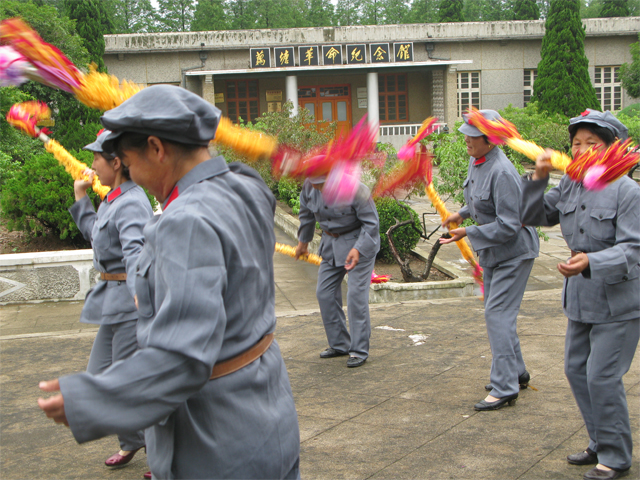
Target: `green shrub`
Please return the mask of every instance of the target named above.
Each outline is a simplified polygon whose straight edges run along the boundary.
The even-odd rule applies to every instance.
[[[616,117],[628,128],[628,132],[629,136],[637,146],[640,144],[640,108],[636,115],[627,115],[622,113],[622,110]]]
[[[63,239],[68,238],[82,243],[82,237],[67,209],[75,202],[72,178],[50,153],[42,152],[26,159],[23,166],[12,178],[8,179],[3,187],[1,203],[3,216],[7,221],[7,227],[11,230],[24,230],[33,236],[46,235],[49,231]],[[72,155],[89,166],[93,158],[92,152],[84,151],[72,151]],[[89,194],[93,201],[97,196],[90,190]]]
[[[622,114],[631,117],[640,117],[640,103],[637,103],[629,105],[618,112],[618,114]]]
[[[434,186],[437,192],[442,196],[443,200],[447,198],[451,198],[460,205],[464,205],[463,184],[466,178],[469,162],[469,157],[464,139],[464,135],[457,131],[462,122],[457,122],[451,134],[439,134],[434,144],[435,163],[439,166],[439,175],[433,179]]]
[[[8,180],[14,177],[18,169],[18,163],[13,161],[9,155],[0,151],[0,197],[2,190],[3,184]]]
[[[296,180],[289,177],[283,177],[278,184],[278,196],[280,200],[288,204],[290,204],[291,199],[299,199],[301,188],[301,184]]]
[[[400,255],[404,258],[416,246],[420,238],[421,227],[417,213],[403,202],[397,202],[395,199],[382,197],[375,199],[376,206],[380,220],[380,233],[381,247],[379,252],[377,258],[390,263],[394,262],[394,258],[391,252],[386,233],[388,229],[396,223],[396,219],[401,222],[408,219],[413,218],[416,229],[410,225],[406,225],[395,230],[393,234],[394,243]],[[403,208],[399,203],[405,205],[407,209]]]

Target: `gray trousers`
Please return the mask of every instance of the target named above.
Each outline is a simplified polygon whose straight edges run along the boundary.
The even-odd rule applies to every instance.
[[[103,372],[115,362],[126,358],[133,354],[138,348],[136,332],[137,320],[108,325],[101,325],[93,344],[87,368],[87,372],[93,375],[97,375]],[[118,435],[121,450],[130,451],[145,446],[144,431],[137,432]]]
[[[569,320],[565,344],[565,372],[582,415],[590,438],[589,448],[597,453],[599,463],[614,469],[628,469],[631,465],[632,457],[632,440],[626,396],[622,378],[629,369],[640,337],[640,319],[628,321],[599,324],[590,324]]]
[[[493,389],[489,394],[495,397],[500,398],[518,393],[519,389],[518,377],[523,374],[526,370],[517,333],[517,317],[529,275],[535,259],[528,259],[518,262],[483,268],[484,286],[485,320],[492,353],[492,362],[490,379]]]
[[[359,262],[354,269],[349,272],[348,279],[347,307],[349,322],[349,330],[347,330],[345,315],[343,309],[341,284],[347,272],[343,266],[336,267],[323,260],[319,268],[317,287],[316,293],[329,345],[333,349],[361,358],[367,358],[369,353],[369,343],[371,332],[369,309],[369,287],[376,258],[365,258],[361,256]]]

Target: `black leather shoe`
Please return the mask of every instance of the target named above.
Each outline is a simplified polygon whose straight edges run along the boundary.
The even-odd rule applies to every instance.
[[[504,397],[501,398],[493,402],[488,402],[484,399],[475,405],[474,409],[478,411],[483,411],[496,410],[501,408],[508,404],[510,406],[514,405],[518,397],[517,392],[516,394]]]
[[[530,376],[529,372],[525,370],[523,374],[519,376],[519,385],[521,390],[526,389],[528,386],[530,380]],[[485,386],[485,390],[489,391],[493,390],[493,388],[492,384],[488,384],[486,385]]]
[[[574,454],[567,456],[567,460],[569,464],[576,465],[594,465],[598,463],[597,454],[588,448],[587,450]]]
[[[320,353],[320,358],[331,358],[335,357],[348,355],[348,352],[341,352],[336,350],[332,348],[327,348],[327,349]]]
[[[347,361],[347,367],[354,368],[354,367],[358,367],[362,365],[366,362],[366,358],[361,358],[353,356],[351,356]]]
[[[620,470],[601,470],[595,467],[584,474],[583,478],[586,480],[611,480],[623,477],[628,475],[630,469]]]

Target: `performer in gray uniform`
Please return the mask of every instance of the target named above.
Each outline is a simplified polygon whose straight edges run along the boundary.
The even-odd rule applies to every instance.
[[[369,354],[369,342],[371,332],[369,310],[369,287],[376,256],[380,248],[379,223],[378,213],[368,188],[361,182],[353,204],[330,208],[324,201],[322,194],[325,177],[316,177],[305,181],[300,196],[300,226],[298,232],[299,243],[296,250],[296,258],[308,251],[308,244],[313,238],[317,220],[323,232],[318,254],[323,258],[319,269],[316,293],[329,345],[320,355],[322,359],[345,355],[351,355],[347,362],[347,367],[357,367],[364,364]],[[348,271],[348,287],[347,302],[349,327],[347,331],[345,314],[343,310],[341,284]]]
[[[98,375],[81,373],[42,383],[43,390],[54,391],[59,386],[61,394],[38,402],[50,418],[68,424],[78,442],[85,442],[116,432],[135,431],[144,427],[149,465],[154,478],[240,478],[299,478],[299,432],[296,411],[285,365],[273,334],[276,325],[273,256],[275,244],[274,224],[275,198],[255,170],[241,164],[227,165],[223,157],[210,158],[207,146],[216,133],[221,111],[193,93],[178,87],[164,85],[147,87],[101,118],[102,123],[113,131],[105,143],[105,149],[116,149],[135,182],[145,187],[163,203],[163,214],[152,219],[144,229],[145,245],[138,262],[136,288],[139,309],[138,336],[140,350]]]
[[[134,301],[135,289],[135,270],[138,257],[143,247],[143,227],[153,215],[150,203],[143,190],[129,179],[129,174],[120,159],[103,151],[102,143],[110,131],[103,131],[94,142],[83,148],[94,153],[93,170],[85,170],[88,180],[75,180],[74,187],[76,201],[69,210],[79,229],[92,246],[94,267],[100,274],[100,281],[87,294],[80,321],[100,325],[90,356],[87,371],[93,375],[99,374],[117,361],[127,358],[137,350],[136,326],[138,315]],[[144,444],[144,431],[119,433],[120,451],[107,459],[105,464],[110,467],[118,467],[127,464]],[[99,206],[97,214],[87,193],[96,171],[102,184],[111,187],[111,191]]]
[[[477,128],[468,124],[465,116],[465,123],[458,129],[464,136],[470,158],[467,177],[464,183],[464,195],[466,206],[443,221],[443,227],[448,227],[450,222],[461,224],[464,219],[473,218],[478,225],[450,230],[452,239],[441,239],[441,243],[451,243],[467,236],[473,249],[478,252],[480,265],[484,272],[484,290],[485,320],[492,353],[491,383],[484,388],[491,391],[488,396],[473,407],[477,410],[496,410],[517,400],[519,388],[525,388],[531,376],[526,370],[517,333],[517,317],[528,278],[539,249],[539,242],[536,230],[531,227],[523,228],[520,221],[520,207],[521,191],[518,173],[501,149],[490,143]],[[481,110],[485,117],[491,120],[501,119],[499,114],[492,110]]]
[[[632,441],[626,397],[622,377],[630,367],[640,335],[640,188],[637,183],[625,176],[600,191],[589,191],[565,175],[557,186],[545,193],[551,166],[549,152],[538,158],[532,180],[522,179],[523,198],[522,221],[528,225],[560,225],[564,239],[571,250],[571,258],[557,266],[565,278],[563,293],[563,309],[568,318],[565,348],[565,372],[586,425],[590,440],[587,450],[566,457],[570,464],[581,465],[598,464],[584,475],[584,479],[614,479],[628,474],[632,459]],[[607,148],[618,138],[627,139],[627,128],[609,112],[601,112],[589,109],[580,116],[570,120],[569,130],[573,157],[591,147]]]

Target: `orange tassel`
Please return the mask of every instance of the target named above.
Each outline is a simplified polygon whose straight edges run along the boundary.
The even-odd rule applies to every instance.
[[[264,157],[270,158],[275,153],[277,145],[276,139],[266,134],[237,126],[232,123],[230,119],[222,116],[216,131],[214,142],[227,146],[239,153],[249,158],[252,162]]]
[[[295,257],[296,248],[292,246],[279,243],[275,243],[275,251],[289,256],[293,258]],[[300,259],[307,261],[309,263],[316,265],[320,265],[322,261],[322,257],[311,253],[301,255]]]

